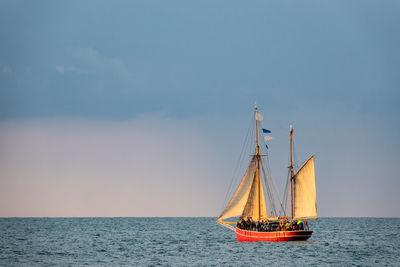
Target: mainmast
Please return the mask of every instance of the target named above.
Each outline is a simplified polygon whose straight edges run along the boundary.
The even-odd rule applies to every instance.
[[[290,181],[290,195],[291,213],[291,222],[293,219],[293,169],[292,152],[292,146],[293,128],[291,124],[290,127],[290,165],[289,167],[290,173],[289,177]]]
[[[258,110],[256,104],[255,105],[255,128],[256,146],[256,158],[257,164],[256,177],[258,185],[258,216],[259,220],[261,216],[261,189],[260,170],[260,157],[259,153],[258,136],[258,131],[257,114]]]

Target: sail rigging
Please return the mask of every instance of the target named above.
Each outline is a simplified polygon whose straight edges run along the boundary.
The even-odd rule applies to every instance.
[[[293,187],[294,209],[294,218],[317,218],[316,193],[315,179],[314,160],[314,156],[311,156],[304,164],[296,173],[293,178]]]
[[[236,217],[251,218],[254,220],[260,220],[268,218],[268,215],[277,216],[278,214],[282,214],[283,211],[277,211],[274,201],[276,199],[280,202],[279,198],[276,193],[268,167],[262,157],[267,155],[261,155],[260,152],[264,146],[259,147],[259,133],[263,128],[259,125],[264,118],[262,114],[260,114],[256,107],[254,115],[255,144],[253,143],[256,149],[251,161],[246,171],[246,172],[231,199],[219,217],[217,221],[220,222],[227,218]],[[267,202],[264,194],[264,188],[268,198],[268,202]],[[267,213],[267,204],[270,210],[270,214]],[[265,140],[261,139],[262,143]]]

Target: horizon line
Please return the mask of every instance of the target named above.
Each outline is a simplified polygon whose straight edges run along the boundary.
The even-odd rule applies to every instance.
[[[6,217],[0,216],[0,219],[52,219],[63,218],[68,219],[68,218],[72,219],[74,218],[78,219],[93,218],[161,218],[215,218],[217,219],[219,217],[211,216],[12,216]],[[315,218],[315,220],[321,219],[332,218],[400,218],[400,216],[330,216],[325,216],[321,217]]]

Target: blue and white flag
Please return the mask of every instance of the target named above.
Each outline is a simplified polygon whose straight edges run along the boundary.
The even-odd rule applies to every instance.
[[[266,129],[262,128],[263,133],[271,133],[271,131]]]

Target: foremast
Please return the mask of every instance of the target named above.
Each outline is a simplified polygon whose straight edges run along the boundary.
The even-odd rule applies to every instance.
[[[241,181],[229,202],[216,221],[222,224],[237,224],[234,222],[226,222],[224,219],[236,217],[249,218],[255,221],[259,221],[263,219],[269,218],[268,216],[263,187],[261,180],[261,167],[262,162],[260,153],[259,138],[259,130],[260,126],[258,122],[263,120],[263,115],[259,113],[257,107],[255,107],[254,114],[255,139],[256,148],[248,167]]]
[[[290,172],[289,176],[290,184],[290,196],[291,214],[291,221],[293,221],[293,181],[294,175],[293,166],[292,149],[293,128],[291,124],[290,126],[290,161],[289,172]]]
[[[258,111],[256,103],[255,106],[255,132],[256,148],[256,152],[255,156],[257,169],[256,170],[256,177],[258,185],[258,218],[260,221],[261,217],[261,188],[260,169],[260,156],[259,152],[258,135]]]

